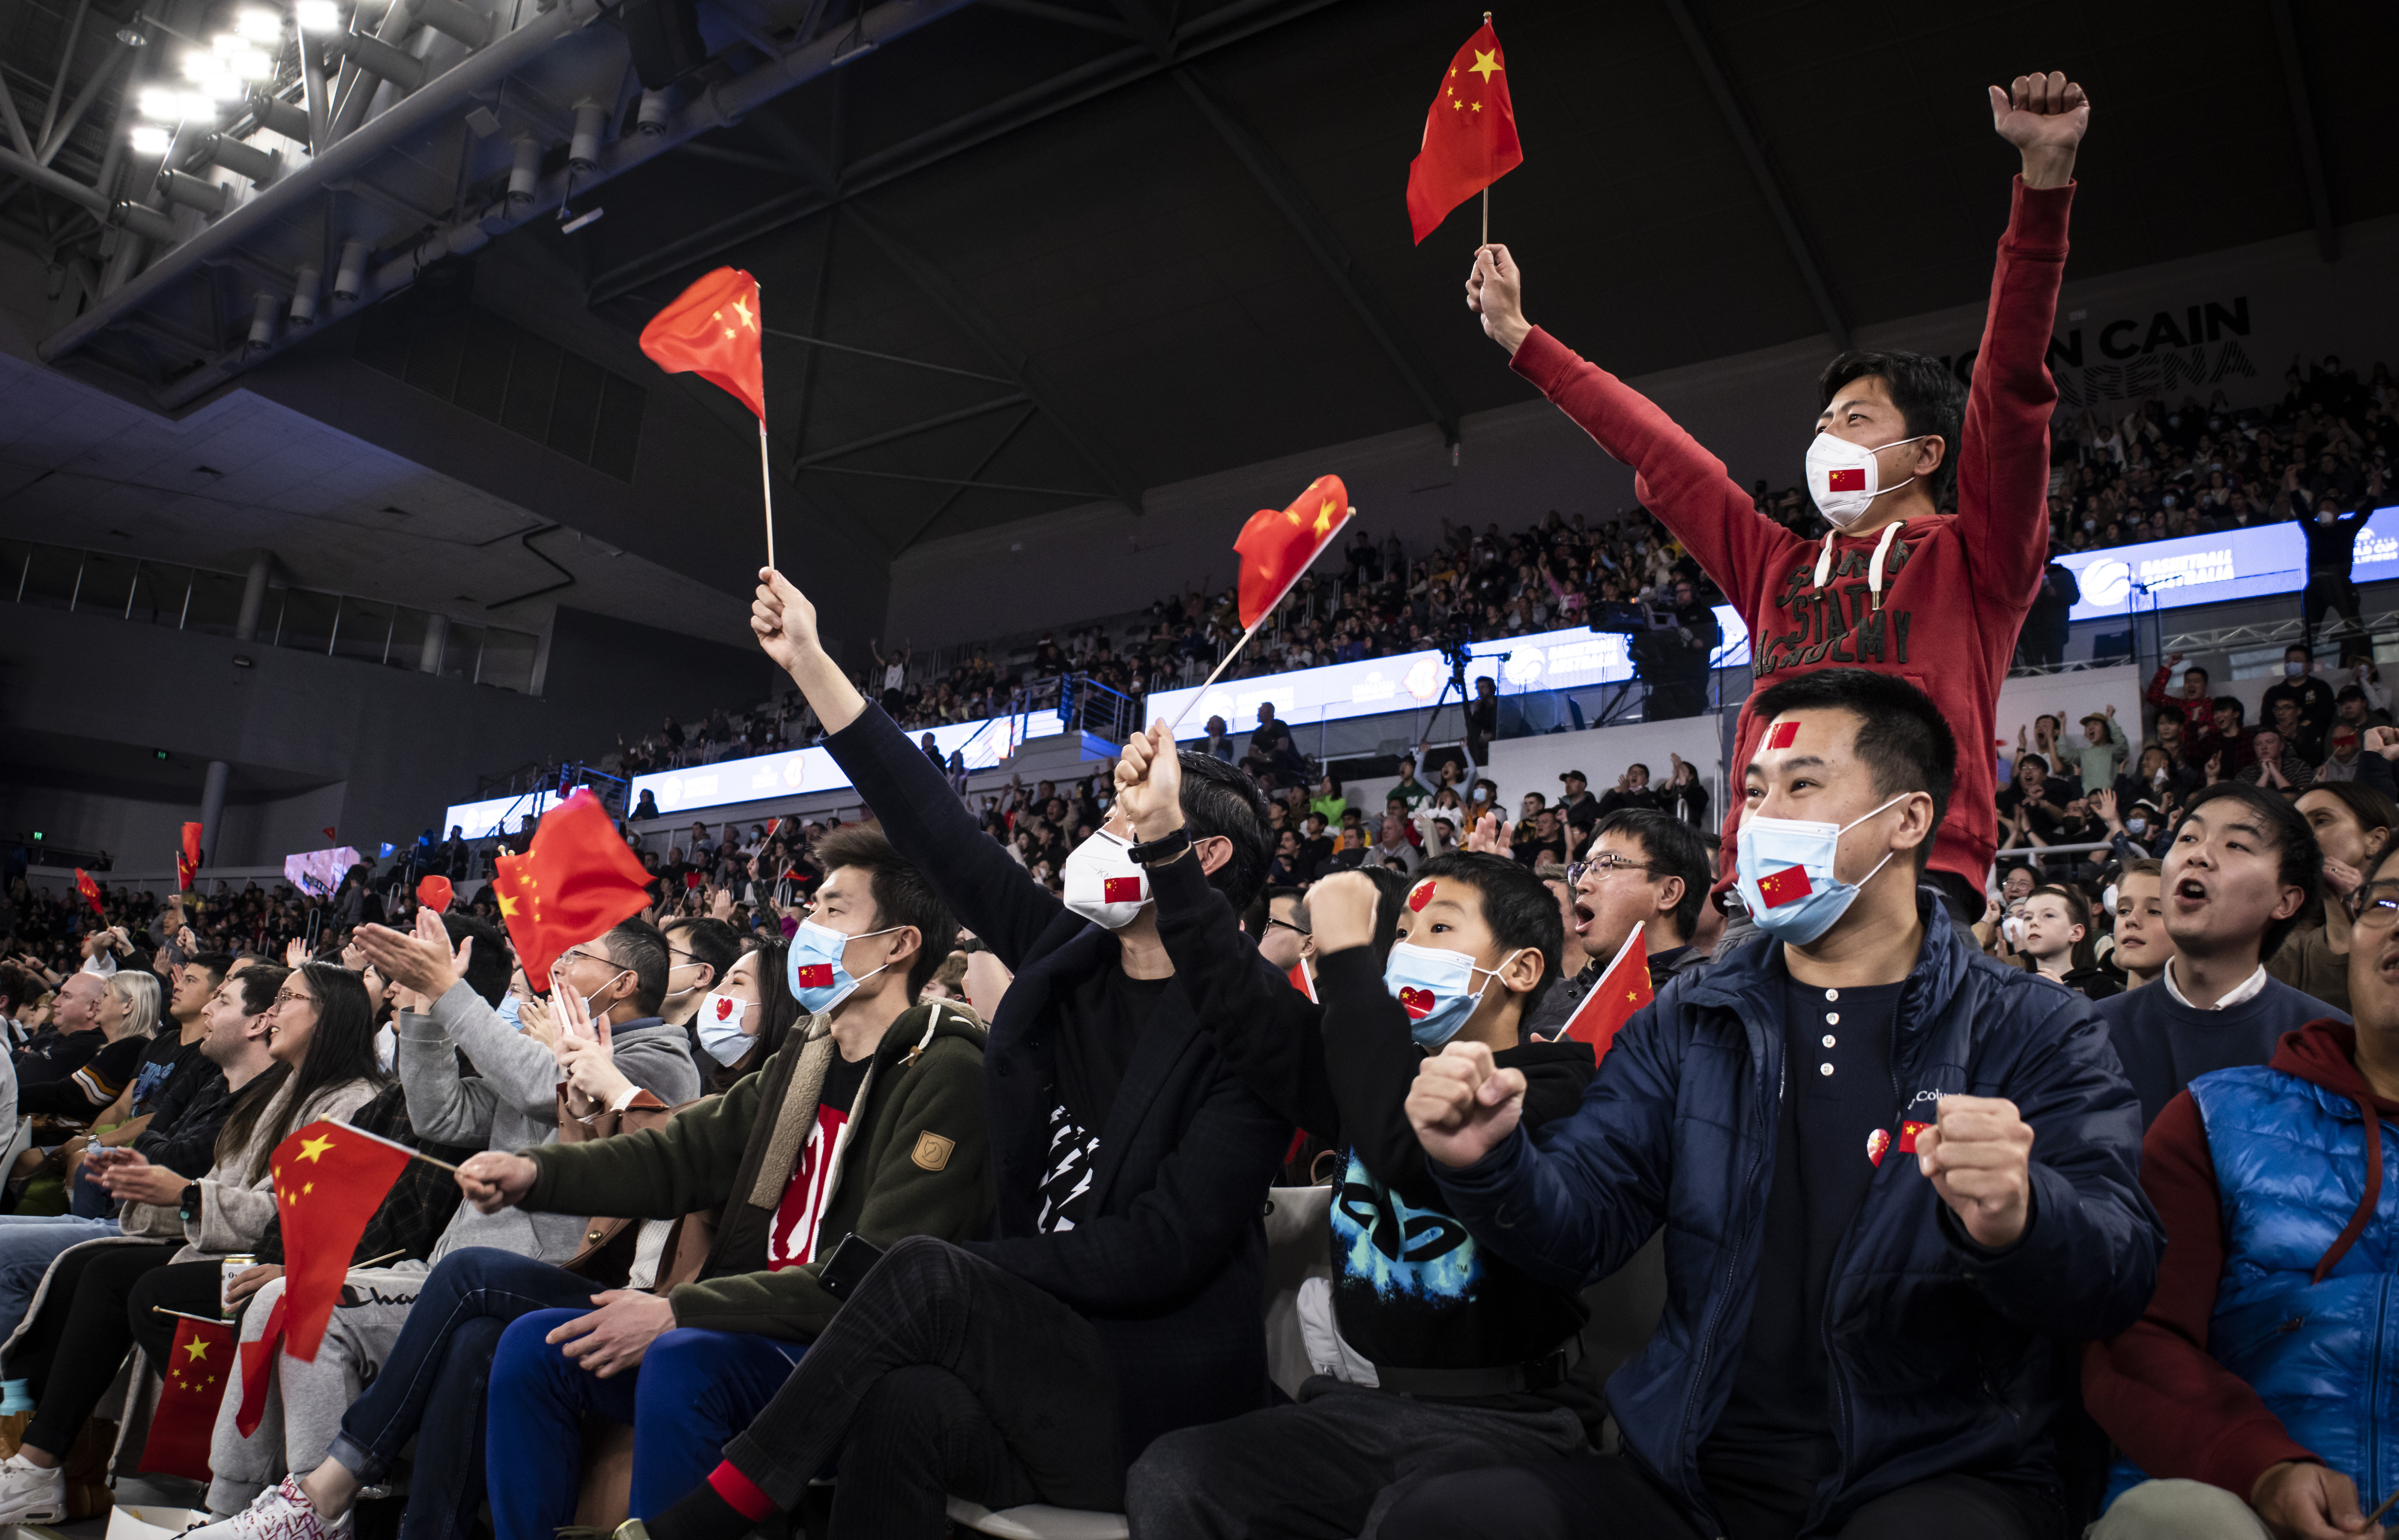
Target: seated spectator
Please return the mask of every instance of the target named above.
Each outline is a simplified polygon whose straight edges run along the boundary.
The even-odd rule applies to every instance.
[[[1643,927],[1643,944],[1652,988],[1662,990],[1669,979],[1707,966],[1708,954],[1690,944],[1714,879],[1711,832],[1654,809],[1621,809],[1602,818],[1581,860],[1567,868],[1573,905],[1567,944],[1591,965],[1552,985],[1525,1020],[1525,1032],[1554,1040],[1637,925]]]
[[[2156,858],[2169,845],[2172,835],[2157,802],[2146,796],[2134,799],[2120,809],[2117,792],[2111,790],[2094,793],[2089,800],[2090,809],[2114,848],[2114,858],[2120,862]]]
[[[2370,727],[2392,725],[2388,710],[2376,706],[2361,683],[2352,683],[2342,688],[2335,696],[2335,719],[2338,723],[2350,725],[2362,733]]]
[[[1227,763],[1231,763],[1235,758],[1231,738],[1227,723],[1221,715],[1210,715],[1205,723],[1205,735],[1197,750]]]
[[[2252,761],[2236,774],[2237,780],[2276,791],[2294,803],[2313,784],[2313,772],[2308,762],[2290,747],[2276,729],[2260,727],[2249,739]]]
[[[2349,1011],[2348,979],[2352,932],[2345,902],[2363,885],[2363,873],[2375,865],[2399,826],[2399,806],[2388,796],[2356,782],[2335,781],[2318,785],[2298,799],[2296,809],[2315,835],[2322,855],[2323,890],[2319,914],[2302,914],[2302,922],[2266,960],[2270,976],[2338,1010]]]
[[[2162,863],[2155,859],[2127,860],[2116,885],[2114,947],[2110,960],[2123,977],[2123,990],[2133,992],[2155,981],[2174,952],[2174,942],[2165,930],[2162,893]]]
[[[1251,734],[1243,765],[1255,776],[1274,775],[1281,783],[1295,784],[1305,775],[1306,765],[1297,750],[1288,726],[1276,718],[1271,702],[1261,701],[1256,709],[1256,725]]]
[[[2180,694],[2168,696],[2166,686],[2175,665],[2182,662],[2184,654],[2171,654],[2151,681],[2144,697],[2157,708],[2161,723],[2171,717],[2178,724],[2181,756],[2195,765],[2202,764],[2216,745],[2216,701],[2212,696],[2209,670],[2195,664],[2183,671]]]
[[[1407,1107],[1447,1208],[1477,1240],[1535,1278],[1575,1289],[1619,1267],[1663,1226],[1667,1301],[1657,1334],[1607,1385],[1624,1453],[1430,1478],[1399,1497],[1382,1536],[1896,1533],[1943,1523],[1953,1533],[2027,1538],[2057,1533],[2051,1429],[2069,1388],[2059,1374],[2065,1344],[2123,1330],[2149,1297],[2161,1235],[2137,1185],[2137,1110],[2085,1002],[1979,957],[1918,877],[1952,785],[1958,749],[1938,707],[1902,679],[1851,669],[1824,669],[1775,682],[1752,703],[1767,730],[1745,773],[1751,816],[1742,829],[1738,880],[1766,938],[1694,977],[1675,979],[1619,1033],[1580,1107],[1531,1135],[1520,1128],[1526,1082],[1476,1044],[1451,1044],[1420,1069]],[[1885,1157],[1915,1168],[1876,1180]]]
[[[150,1047],[158,1021],[160,993],[157,978],[146,972],[123,967],[106,976],[80,971],[61,986],[61,1020],[88,1023],[66,1031],[90,1034],[89,1047],[71,1073],[42,1075],[20,1072],[18,1108],[20,1116],[46,1116],[80,1128],[89,1125],[130,1086]],[[72,1047],[61,1055],[27,1055],[37,1062],[28,1068],[52,1072],[77,1054]],[[71,994],[78,1006],[71,1018],[66,1004]]]
[[[2245,707],[2239,697],[2227,695],[2215,697],[2212,706],[2213,736],[2200,750],[2201,765],[2212,778],[2231,777],[2257,761],[2252,731],[2245,725]],[[2187,745],[2185,754],[2189,757],[2192,750]]]
[[[2361,731],[2346,723],[2336,723],[2329,736],[2330,756],[2313,769],[2313,782],[2353,782],[2399,800],[2399,778],[2395,778],[2389,761],[2379,754],[2365,752]]]
[[[2175,948],[2161,973],[2162,988],[2131,991],[2095,1006],[2139,1101],[2144,1127],[2194,1077],[2215,1070],[2265,1063],[2282,1033],[2335,1010],[2270,976],[2261,961],[2274,954],[2321,892],[2323,858],[2308,821],[2280,795],[2237,782],[2203,788],[2185,811],[2161,871],[2166,930]]]
[[[593,1296],[589,1279],[534,1260],[476,1248],[445,1258],[424,1285],[434,1308],[413,1311],[383,1378],[402,1394],[373,1393],[350,1412],[324,1466],[282,1493],[321,1525],[338,1519],[364,1481],[394,1459],[428,1408],[405,1395],[413,1365],[438,1361],[461,1316],[490,1317],[506,1326],[491,1367],[489,1466],[508,1475],[490,1489],[500,1540],[545,1540],[575,1517],[582,1422],[590,1414],[634,1428],[633,1518],[642,1520],[708,1475],[724,1442],[750,1423],[838,1305],[819,1281],[838,1236],[855,1233],[880,1248],[914,1234],[962,1238],[980,1230],[987,1213],[980,1071],[983,1033],[969,1014],[948,1006],[911,1006],[956,934],[937,898],[870,825],[833,833],[819,847],[830,872],[791,963],[808,1018],[759,1074],[645,1132],[468,1159],[459,1180],[475,1207],[671,1221],[706,1209],[723,1209],[704,1266],[664,1296],[643,1290]],[[238,1533],[261,1533],[262,1501]],[[610,1086],[595,1078],[588,1094],[607,1105]],[[343,1456],[368,1453],[364,1470]]]
[[[2393,1370],[2386,1355],[2364,1347],[2384,1331],[2399,1235],[2378,1168],[2388,1128],[2399,1119],[2399,947],[2392,937],[2399,893],[2386,845],[2347,901],[2358,944],[2349,954],[2349,993],[2358,1011],[2355,1026],[2320,1019],[2297,1028],[2262,1062],[2198,1076],[2162,1109],[2145,1141],[2140,1180],[2171,1237],[2159,1264],[2157,1289],[2136,1325],[2084,1350],[2083,1392],[2090,1412],[2123,1452],[2108,1487],[2112,1505],[2091,1533],[2092,1540],[2248,1540],[2254,1536],[2379,1535],[2362,1511],[2392,1485],[2390,1461],[2372,1431],[2375,1407],[2387,1404]]]
[[[2135,801],[2148,800],[2154,805],[2162,805],[2162,799],[2171,796],[2186,796],[2204,783],[2202,777],[2180,763],[2164,745],[2154,742],[2144,746],[2135,773],[2118,777],[2113,789],[2118,804],[2128,806]]]
[[[2270,703],[2270,723],[2286,747],[2305,763],[2311,765],[2322,762],[2325,757],[2327,727],[2309,724],[2300,718],[2301,708],[2297,700],[2287,696]]]
[[[1658,796],[1649,790],[1649,770],[1646,764],[1636,763],[1629,765],[1612,789],[1599,798],[1597,810],[1600,817],[1626,809],[1657,810],[1660,805]]]
[[[698,1037],[700,1006],[710,994],[720,989],[742,951],[741,936],[724,918],[711,917],[679,917],[667,920],[658,926],[668,952],[667,989],[658,1007],[661,1020],[687,1031],[689,1053],[696,1066],[704,1063]],[[767,901],[762,882],[751,881],[747,898],[763,907]]]
[[[952,1493],[996,1509],[1034,1502],[1082,1508],[1120,1509],[1126,1467],[1159,1434],[1264,1407],[1269,1397],[1259,1307],[1265,1287],[1260,1195],[1290,1146],[1292,1128],[1242,1085],[1214,1047],[1159,935],[1151,864],[1188,859],[1240,911],[1259,888],[1267,863],[1264,804],[1249,778],[1206,755],[1180,755],[1185,830],[1160,844],[1135,844],[1125,798],[1069,858],[1064,904],[1037,886],[975,828],[889,722],[859,696],[817,638],[814,608],[780,574],[763,573],[751,623],[767,655],[793,675],[829,730],[825,746],[946,904],[1015,974],[993,1025],[984,1082],[997,1211],[987,1238],[958,1245],[922,1236],[899,1241],[861,1282],[755,1422],[725,1446],[725,1463],[646,1526],[657,1540],[737,1539],[771,1512],[789,1509],[834,1458],[872,1479],[841,1480],[833,1494],[833,1533],[880,1536],[938,1533]]]
[[[1304,959],[1314,955],[1304,894],[1295,886],[1268,885],[1249,911],[1259,917],[1254,940],[1260,954],[1286,977]]]
[[[1410,887],[1338,875],[1311,891],[1309,912],[1321,946],[1321,1006],[1285,989],[1230,943],[1230,914],[1184,862],[1158,871],[1160,930],[1216,1043],[1261,1099],[1324,1141],[1343,1169],[1329,1218],[1335,1269],[1329,1290],[1303,1294],[1300,1309],[1315,1371],[1296,1403],[1160,1437],[1133,1466],[1127,1491],[1128,1520],[1145,1536],[1373,1533],[1392,1485],[1425,1469],[1582,1453],[1604,1409],[1567,1371],[1585,1314],[1574,1287],[1533,1279],[1479,1246],[1445,1211],[1404,1112],[1408,1086],[1425,1052],[1445,1042],[1475,1042],[1529,1080],[1525,1121],[1536,1126],[1573,1112],[1593,1071],[1588,1044],[1528,1042],[1521,1024],[1555,977],[1562,938],[1556,903],[1528,870],[1492,854],[1454,854],[1429,864]],[[1170,743],[1160,735],[1129,743],[1120,774],[1143,839],[1165,838],[1181,824]]]
[[[2332,685],[2317,674],[2313,652],[2303,643],[2292,643],[2285,650],[2282,677],[2261,693],[2261,720],[2274,723],[2289,744],[2301,747],[2302,756],[2312,762],[2322,759],[2324,739],[2336,717],[2336,696]],[[2296,714],[2288,726],[2277,721],[2283,703],[2288,702]]]
[[[2059,795],[2060,786],[2051,780],[2048,762],[2038,753],[2023,753],[2014,761],[2011,784],[1998,792],[1995,800],[2003,829],[2003,847],[2058,843],[2059,825],[2067,817]]]
[[[1403,873],[1413,873],[1422,858],[1410,836],[1409,825],[1403,814],[1388,811],[1381,820],[1378,838],[1367,850],[1364,859],[1366,863],[1380,865],[1396,862]]]
[[[726,1092],[745,1075],[757,1072],[780,1049],[785,1033],[802,1013],[789,986],[785,939],[779,935],[757,939],[739,953],[716,990],[704,997],[692,1023],[698,1047],[694,1061],[706,1063],[708,1089]]]
[[[1560,830],[1556,810],[1544,806],[1518,828],[1511,843],[1511,854],[1521,864],[1530,868],[1547,860],[1563,865],[1566,858],[1566,841]]]
[[[120,1222],[126,1239],[75,1248],[56,1263],[43,1305],[7,1364],[10,1377],[30,1379],[36,1408],[19,1452],[0,1464],[0,1523],[58,1522],[65,1519],[62,1460],[114,1381],[127,1347],[139,1344],[153,1363],[166,1362],[174,1323],[156,1310],[212,1316],[219,1307],[224,1256],[251,1250],[277,1209],[268,1157],[287,1134],[313,1120],[340,1118],[372,1099],[387,1083],[374,1055],[373,1009],[359,976],[329,964],[312,962],[283,976],[263,1021],[275,1067],[247,1081],[214,1141],[214,1164],[197,1182],[136,1152],[118,1156],[99,1178],[111,1196],[128,1203]]]
[[[281,969],[254,965],[219,984],[201,1011],[200,1066],[181,1070],[131,1138],[87,1151],[69,1167],[71,1182],[80,1178],[92,1193],[106,1196],[88,1173],[117,1158],[112,1151],[126,1144],[150,1163],[197,1181],[213,1164],[215,1137],[228,1115],[228,1097],[271,1066],[263,1020],[283,974]],[[102,1212],[59,1216],[0,1216],[0,1342],[16,1331],[50,1263],[68,1248],[88,1240],[124,1234],[112,1200]],[[12,1402],[25,1392],[20,1383],[12,1383]],[[185,971],[198,977],[202,968],[188,964]]]
[[[1561,773],[1562,793],[1556,807],[1560,817],[1565,825],[1579,831],[1580,841],[1586,842],[1602,815],[1598,799],[1589,792],[1587,778],[1579,769]]]
[[[2052,884],[2036,887],[2026,900],[2022,938],[2016,948],[2026,968],[2095,1001],[2121,993],[2121,985],[2096,961],[2085,903],[2080,894],[2067,886]]]
[[[357,942],[376,971],[400,987],[397,1067],[411,1128],[417,1140],[473,1151],[549,1143],[572,1124],[578,1139],[614,1131],[623,1120],[655,1120],[699,1090],[684,1032],[656,1015],[668,985],[668,949],[657,930],[635,919],[569,949],[552,967],[549,1006],[533,1012],[548,1035],[509,1030],[495,1009],[509,986],[510,969],[499,933],[465,917],[420,910],[412,933],[362,925]],[[420,1262],[355,1273],[367,1289],[339,1307],[314,1359],[277,1355],[266,1418],[246,1437],[222,1409],[212,1447],[210,1511],[245,1537],[317,1519],[294,1493],[344,1457],[369,1465],[381,1446],[344,1433],[346,1412],[387,1364],[429,1281]],[[479,1383],[502,1321],[453,1320],[443,1353],[422,1359],[415,1392],[444,1412],[417,1440],[416,1467],[426,1493],[417,1520],[444,1534],[469,1526],[482,1496]],[[437,1266],[454,1253],[477,1247],[534,1258],[585,1259],[585,1215],[488,1214],[458,1208],[425,1259]],[[278,1296],[265,1285],[245,1316],[243,1337],[253,1339]]]
[[[1715,839],[1715,827],[1709,819],[1710,793],[1696,766],[1685,761],[1677,753],[1670,755],[1671,768],[1668,782],[1656,792],[1662,809],[1677,818],[1707,832],[1712,842]]]

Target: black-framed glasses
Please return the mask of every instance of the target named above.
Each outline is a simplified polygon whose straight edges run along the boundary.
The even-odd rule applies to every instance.
[[[1279,927],[1290,930],[1303,938],[1312,935],[1309,930],[1288,921],[1277,918],[1269,918],[1265,922],[1267,928]]]
[[[1633,860],[1611,852],[1604,852],[1586,859],[1569,864],[1566,869],[1566,879],[1570,887],[1579,886],[1587,873],[1604,882],[1620,871],[1635,871],[1654,873],[1658,870],[1655,865]]]
[[[2399,882],[2384,881],[2365,885],[2343,900],[2353,925],[2359,928],[2378,930],[2391,927],[2399,918]]]

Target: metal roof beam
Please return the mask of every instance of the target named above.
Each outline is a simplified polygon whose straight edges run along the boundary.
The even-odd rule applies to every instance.
[[[2338,239],[2306,73],[2290,0],[2268,0],[2282,67],[2286,101],[2295,129],[2310,208],[2322,260],[2329,263],[2338,259]]]
[[[833,460],[1010,408],[1033,404],[1021,393],[996,399],[799,456],[794,463],[794,469],[817,468]]]
[[[1280,211],[1306,248],[1450,446],[1459,442],[1459,409],[1431,368],[1401,334],[1396,320],[1379,295],[1370,288],[1345,246],[1282,161],[1250,127],[1220,91],[1189,65],[1178,65],[1171,74],[1272,205]]]
[[[1769,209],[1788,251],[1837,350],[1847,351],[1852,344],[1850,326],[1834,299],[1826,276],[1799,218],[1783,191],[1743,102],[1719,60],[1711,36],[1696,7],[1697,0],[1663,0]]]

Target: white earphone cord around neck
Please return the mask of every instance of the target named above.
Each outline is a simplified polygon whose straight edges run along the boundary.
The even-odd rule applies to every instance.
[[[1885,570],[1888,553],[1904,520],[1899,519],[1884,528],[1869,564],[1869,585],[1873,606],[1877,610],[1881,609]],[[1830,574],[1837,532],[1827,531],[1814,573],[1813,588],[1819,591],[1824,590]]]

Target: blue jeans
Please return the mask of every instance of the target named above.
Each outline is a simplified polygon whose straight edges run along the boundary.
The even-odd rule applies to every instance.
[[[79,1165],[69,1187],[69,1213],[81,1218],[114,1220],[119,1212],[120,1203],[90,1178],[88,1168]]]
[[[557,1267],[496,1248],[466,1248],[444,1258],[428,1273],[403,1329],[378,1375],[349,1408],[326,1453],[369,1485],[383,1479],[413,1435],[416,1439],[409,1497],[400,1533],[402,1540],[463,1540],[472,1531],[485,1491],[483,1414],[493,1353],[507,1324],[533,1311],[567,1307],[570,1314],[588,1313],[595,1284]]]
[[[510,1474],[489,1493],[497,1540],[550,1540],[556,1528],[574,1522],[579,1483],[582,1418],[591,1412],[636,1429],[630,1516],[648,1520],[701,1482],[721,1462],[723,1446],[768,1403],[806,1349],[804,1344],[762,1335],[676,1329],[652,1342],[636,1369],[604,1379],[576,1365],[545,1336],[585,1312],[560,1308],[525,1315],[505,1329],[490,1375],[487,1465]]]
[[[89,1240],[120,1235],[119,1225],[114,1218],[93,1219],[70,1216],[0,1216],[0,1340],[16,1331],[51,1263],[70,1247]]]

